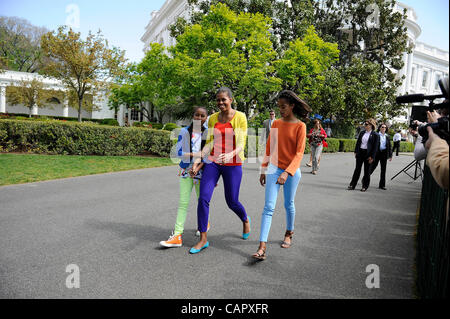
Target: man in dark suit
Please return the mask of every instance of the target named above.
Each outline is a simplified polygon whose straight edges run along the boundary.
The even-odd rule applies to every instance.
[[[365,192],[369,186],[370,182],[370,167],[376,157],[379,147],[379,135],[375,132],[376,124],[375,119],[366,120],[364,124],[365,130],[361,131],[359,134],[355,148],[356,165],[350,185],[348,187],[349,190],[354,190],[358,182],[361,172],[362,167],[364,164],[364,175],[362,181],[362,186],[361,191]]]
[[[386,182],[386,172],[387,160],[391,161],[392,159],[393,151],[391,145],[390,138],[388,134],[386,134],[387,126],[383,122],[379,127],[378,132],[380,139],[379,151],[378,151],[374,161],[371,166],[370,171],[371,175],[375,169],[380,161],[381,172],[380,177],[379,188],[385,190],[386,190],[385,184]]]
[[[271,127],[275,119],[275,111],[271,109],[269,113],[270,114],[270,118],[264,121],[263,124],[265,131],[265,142],[268,139]]]

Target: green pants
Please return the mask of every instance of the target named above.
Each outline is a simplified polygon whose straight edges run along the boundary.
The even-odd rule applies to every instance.
[[[196,193],[198,199],[199,195],[200,183],[194,184],[194,179],[189,177],[187,178],[180,178],[180,195],[177,215],[174,233],[175,235],[182,234],[184,230],[184,226],[186,218],[188,206],[190,201],[191,193],[194,185]]]

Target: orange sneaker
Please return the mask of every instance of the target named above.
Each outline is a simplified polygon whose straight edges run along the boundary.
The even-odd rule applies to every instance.
[[[167,241],[161,241],[160,244],[161,246],[170,248],[173,247],[181,247],[182,245],[182,238],[181,234],[175,235],[174,236],[173,232]]]

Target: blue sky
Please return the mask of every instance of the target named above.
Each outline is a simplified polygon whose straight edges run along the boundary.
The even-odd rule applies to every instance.
[[[143,56],[143,44],[140,40],[149,21],[151,12],[160,8],[166,0],[130,0],[126,1],[108,0],[0,0],[0,15],[7,16],[15,16],[29,20],[33,25],[44,26],[51,30],[55,29],[60,25],[64,25],[70,13],[66,13],[67,5],[76,4],[79,9],[80,17],[80,28],[76,30],[81,32],[84,37],[90,29],[94,32],[100,29],[111,45],[117,46],[126,51],[126,57],[131,61],[139,61]],[[449,51],[449,5],[448,0],[404,0],[400,2],[414,8],[418,17],[418,23],[422,29],[422,33],[418,40],[445,50]]]

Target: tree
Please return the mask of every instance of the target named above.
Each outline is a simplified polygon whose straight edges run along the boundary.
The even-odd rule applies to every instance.
[[[51,103],[50,100],[53,96],[52,93],[54,92],[45,89],[45,85],[40,80],[34,79],[30,81],[24,80],[19,81],[19,86],[11,86],[7,87],[7,96],[8,102],[12,105],[17,105],[21,104],[29,108],[29,117],[33,116],[32,115],[32,111],[34,107],[43,107],[47,106]]]
[[[364,120],[366,116],[390,118],[400,115],[401,111],[395,103],[395,95],[404,78],[398,78],[395,73],[403,67],[402,57],[405,52],[410,53],[412,48],[408,45],[407,30],[405,26],[406,12],[401,13],[394,10],[396,0],[357,1],[343,0],[335,1],[319,1],[316,5],[316,25],[319,33],[337,42],[341,52],[338,66],[342,79],[345,83],[345,97],[346,109],[337,114],[341,119],[355,123]]]
[[[325,77],[325,82],[332,86],[317,85],[318,92],[314,98],[307,101],[318,108],[325,101],[322,94],[329,97],[334,95],[338,96],[332,108],[324,111],[330,112],[334,110],[340,113],[334,115],[345,121],[356,122],[363,120],[368,101],[362,103],[362,98],[366,92],[376,91],[380,96],[370,101],[371,108],[378,111],[377,116],[393,117],[399,114],[398,107],[393,103],[397,90],[403,79],[396,77],[397,71],[403,67],[402,55],[406,52],[412,52],[407,42],[407,36],[405,24],[406,12],[401,13],[394,10],[396,0],[363,0],[359,1],[349,0],[292,0],[288,1],[268,0],[188,0],[193,14],[190,21],[180,19],[171,27],[172,35],[178,37],[190,25],[201,19],[201,14],[209,12],[214,4],[226,2],[234,12],[263,13],[272,19],[271,32],[271,39],[280,59],[289,47],[290,43],[304,37],[310,25],[314,25],[319,37],[328,42],[337,43],[340,54],[331,71],[325,73],[337,81],[331,81]],[[374,87],[367,78],[379,79],[383,84],[382,88]],[[359,110],[355,114],[356,118],[347,118],[348,113],[345,109]],[[342,101],[346,103],[359,103],[355,105],[342,105]],[[367,69],[362,69],[361,65],[367,65]],[[354,94],[360,95],[361,98],[355,98]],[[368,75],[369,70],[375,74]],[[376,63],[381,67],[374,67]]]
[[[316,32],[314,27],[310,26],[307,30],[305,36],[301,39],[297,39],[289,43],[289,47],[283,54],[280,60],[275,62],[278,76],[283,80],[285,87],[299,93],[302,98],[313,101],[317,96],[321,87],[325,82],[325,73],[331,66],[337,62],[339,55],[339,51],[336,44],[326,42],[319,37]]]
[[[178,35],[176,44],[170,51],[174,58],[175,64],[179,66],[179,77],[182,81],[181,86],[181,95],[186,106],[198,104],[212,107],[216,90],[221,86],[228,86],[233,90],[237,108],[248,115],[251,109],[267,100],[268,96],[280,88],[281,80],[274,75],[275,70],[273,64],[276,54],[271,42],[269,29],[271,24],[271,20],[259,13],[255,14],[242,12],[238,13],[233,12],[225,4],[212,5],[208,14],[197,24],[187,26],[182,34]]]
[[[286,49],[289,43],[299,37],[304,35],[308,26],[314,23],[314,1],[310,0],[294,1],[285,0],[281,1],[277,0],[187,0],[191,10],[191,17],[189,22],[182,18],[178,19],[174,25],[170,28],[172,36],[177,36],[183,32],[185,26],[189,24],[195,24],[202,20],[202,16],[209,13],[211,6],[219,4],[225,4],[232,10],[237,13],[243,12],[255,14],[259,13],[272,19],[271,34],[271,39],[274,45],[275,50],[279,53]]]
[[[66,26],[58,27],[58,31],[46,33],[42,37],[42,48],[45,55],[50,61],[44,66],[42,73],[60,80],[73,94],[76,98],[78,114],[78,121],[81,122],[81,111],[83,108],[88,110],[96,107],[93,101],[94,98],[99,95],[111,86],[115,78],[123,73],[125,60],[124,56],[124,52],[115,47],[111,49],[108,46],[108,42],[102,36],[100,31],[95,35],[90,32],[85,40],[82,40],[80,33],[76,33],[71,29],[67,30]],[[85,94],[89,94],[93,97],[92,101],[85,100]]]
[[[135,76],[134,85],[136,85],[143,98],[150,104],[150,115],[153,119],[153,112],[157,112],[158,119],[161,123],[165,114],[171,113],[179,117],[184,117],[191,114],[184,113],[182,107],[180,110],[181,100],[181,96],[180,87],[182,82],[187,80],[181,78],[183,72],[178,60],[168,55],[165,47],[158,43],[152,43],[150,49],[144,58],[136,67],[137,76]]]
[[[13,70],[32,73],[37,72],[45,61],[42,56],[42,51],[40,46],[41,36],[49,30],[45,28],[33,26],[29,21],[15,17],[10,17],[0,16],[0,67],[3,68]]]
[[[142,86],[138,83],[128,84],[130,83],[126,83],[121,85],[115,86],[111,89],[109,100],[110,107],[115,110],[115,115],[117,115],[117,112],[120,105],[125,105],[128,109],[132,109],[137,111],[142,114],[145,119],[146,117],[149,122],[151,120],[151,116],[149,112],[145,107],[145,95]]]

